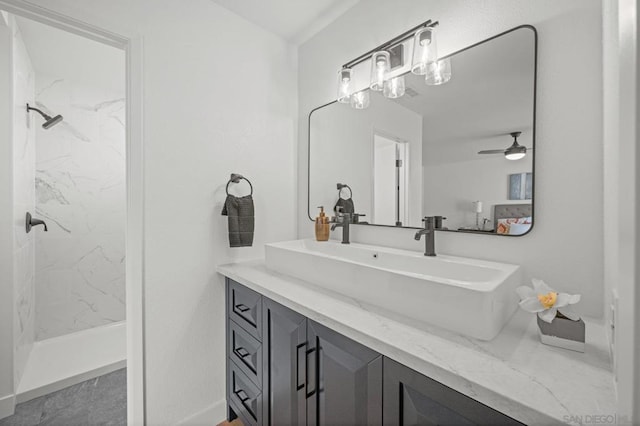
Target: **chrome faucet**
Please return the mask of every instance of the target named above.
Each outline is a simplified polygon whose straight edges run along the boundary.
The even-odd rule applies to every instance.
[[[425,236],[425,256],[436,256],[435,249],[435,217],[425,217],[421,220],[425,223],[425,228],[415,233],[415,240],[419,241],[424,234]]]
[[[337,215],[335,219],[335,223],[331,227],[331,231],[334,231],[338,227],[342,227],[342,244],[350,244],[349,237],[349,233],[350,227],[351,217],[350,213],[341,213],[338,209]]]

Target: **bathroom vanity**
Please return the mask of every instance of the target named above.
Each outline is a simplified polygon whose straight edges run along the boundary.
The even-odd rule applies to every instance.
[[[534,316],[518,310],[490,342],[473,338],[404,316],[299,278],[275,271],[260,260],[218,266],[218,272],[225,277],[226,295],[227,406],[229,419],[238,416],[246,425],[279,424],[430,424],[544,424],[575,423],[573,416],[615,412],[615,391],[603,324],[587,320],[587,351],[581,354],[540,344]],[[350,278],[344,278],[343,286],[348,287]]]
[[[226,282],[227,338],[227,399],[230,419],[239,417],[245,425],[325,425],[348,424],[352,425],[457,424],[489,424],[493,425],[521,423],[343,335],[228,278]]]

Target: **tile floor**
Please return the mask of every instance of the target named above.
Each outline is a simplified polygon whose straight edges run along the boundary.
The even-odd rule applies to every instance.
[[[121,369],[103,376],[83,382],[61,390],[17,405],[13,416],[0,420],[0,426],[34,426],[39,425],[54,426],[115,426],[126,425],[126,369]]]

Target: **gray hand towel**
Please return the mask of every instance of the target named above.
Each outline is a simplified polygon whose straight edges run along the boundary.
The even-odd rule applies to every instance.
[[[334,207],[334,212],[337,212],[337,207],[342,207],[342,212],[344,213],[348,213],[352,215],[355,213],[355,209],[354,204],[352,198],[344,199],[340,197],[339,197]]]
[[[227,195],[224,206],[222,210],[222,215],[228,216],[228,231],[230,247],[245,247],[252,246],[254,233],[254,203],[251,195],[241,197],[237,197],[232,195]]]

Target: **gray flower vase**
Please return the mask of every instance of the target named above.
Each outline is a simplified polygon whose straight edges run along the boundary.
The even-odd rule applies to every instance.
[[[585,352],[585,322],[581,319],[575,321],[571,320],[559,313],[558,313],[550,324],[542,320],[536,315],[541,342],[544,344],[580,352]]]

